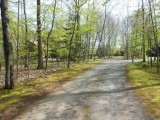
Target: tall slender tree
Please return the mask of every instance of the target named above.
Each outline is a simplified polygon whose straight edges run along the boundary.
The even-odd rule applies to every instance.
[[[20,1],[18,0],[17,5],[18,3],[18,11],[16,12],[18,12],[17,25],[17,49],[16,47],[17,51],[16,50],[17,53],[17,69],[16,78],[18,78],[19,64],[19,27],[20,17],[19,12],[20,14]]]
[[[155,8],[152,8],[151,2],[152,1],[148,0],[149,6],[149,14],[151,19],[152,27],[153,34],[155,43],[155,47],[157,48],[157,73],[159,73],[159,47],[158,43],[159,45],[157,38],[157,30],[158,32],[157,27],[157,22],[155,19],[154,21],[153,14],[156,14],[154,13],[155,9],[154,11]]]
[[[80,58],[80,53],[82,45],[81,43],[82,43],[81,39],[81,35],[79,35],[79,33],[78,33],[80,29],[81,24],[80,26],[81,16],[80,14],[82,6],[86,5],[84,4],[87,3],[88,0],[74,0],[75,6],[76,18],[75,16],[76,20],[76,30],[78,34],[76,34],[75,36],[76,42],[77,40],[75,51],[75,59],[77,62],[77,59],[79,63],[78,55]],[[78,54],[79,52],[79,56]]]
[[[10,31],[9,27],[9,23],[8,8],[8,0],[1,0],[1,12],[2,22],[3,38],[4,53],[5,59],[5,88],[8,89],[12,89],[14,86],[14,72],[13,59],[14,61],[13,56],[13,49],[12,44]]]
[[[143,20],[142,31],[143,29],[142,36],[142,46],[143,48],[142,47],[143,55],[143,62],[147,61],[146,60],[145,55],[145,11],[144,4],[144,0],[142,0],[142,16]]]
[[[23,11],[24,9],[23,13],[24,11],[25,26],[25,35],[24,33],[25,39],[25,66],[24,67],[28,69],[29,72],[29,58],[28,54],[29,56],[28,51],[28,28],[27,19],[26,6],[26,0],[23,0],[23,4],[24,8]],[[29,77],[29,73],[28,71],[28,75]]]
[[[68,61],[67,67],[69,68],[70,67],[71,55],[72,46],[73,40],[75,33],[76,26],[77,22],[76,24],[77,20],[76,22],[76,17],[73,19],[75,19],[72,33],[71,38],[69,44],[69,48]]]
[[[42,46],[41,31],[41,1],[39,0],[37,0],[37,32],[38,46],[38,64],[37,69],[43,69],[44,68],[43,63],[43,53]]]
[[[55,0],[53,12],[52,10],[52,21],[50,30],[47,37],[47,45],[46,58],[46,70],[48,66],[48,58],[49,54],[48,56],[49,48],[49,40],[54,26],[55,16],[56,7],[57,3],[57,0]]]

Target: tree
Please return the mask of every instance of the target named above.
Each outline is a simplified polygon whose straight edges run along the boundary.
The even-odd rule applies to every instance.
[[[23,0],[24,11],[25,23],[25,35],[24,33],[25,39],[25,66],[23,67],[28,68],[29,67],[28,64],[29,64],[28,61],[29,63],[28,57],[29,59],[28,54],[28,29],[27,20],[26,7],[26,0]]]
[[[43,69],[44,68],[43,63],[43,53],[42,46],[41,31],[41,1],[39,0],[37,0],[37,32],[38,46],[38,64],[37,69]]]
[[[69,48],[68,61],[67,67],[69,68],[70,67],[71,55],[72,45],[75,32],[76,22],[76,18],[73,24],[75,25],[73,25],[73,29],[71,37],[69,44]]]
[[[151,20],[152,28],[153,35],[155,43],[155,48],[157,48],[157,53],[156,51],[157,55],[156,54],[157,58],[157,73],[159,73],[160,72],[159,69],[159,45],[157,35],[157,30],[158,32],[157,27],[157,22],[155,18],[154,20],[155,14],[155,8],[151,5],[151,1],[149,0],[148,0],[149,6],[149,15]]]
[[[144,39],[145,35],[144,37],[145,27],[145,14],[144,1],[142,0],[142,12],[143,24],[142,29],[143,27],[142,40],[143,44],[142,42],[143,50],[142,48],[143,54],[143,62],[147,61],[146,60],[145,55],[145,37]]]
[[[16,57],[17,59],[17,69],[16,78],[18,78],[19,71],[18,73],[19,69],[19,29],[20,15],[20,1],[18,0],[18,4],[17,2],[18,6],[18,11],[16,12],[18,12],[17,25],[17,45],[16,43],[17,47],[16,46],[17,52],[16,50],[17,55]]]
[[[9,23],[8,8],[8,0],[1,0],[1,12],[2,22],[3,38],[4,53],[5,59],[5,88],[8,89],[12,89],[14,86],[14,72],[13,59],[14,61],[13,56],[13,49],[12,44],[10,31],[9,27]]]
[[[85,3],[87,3],[88,0],[74,0],[75,5],[75,9],[76,17],[75,16],[76,22],[76,29],[75,29],[77,33],[75,36],[76,42],[75,52],[75,56],[76,62],[78,59],[78,63],[79,61],[78,57],[80,57],[80,53],[82,45],[81,42],[82,44],[80,33],[79,32],[81,28],[79,27],[81,27],[80,23],[81,21],[81,17],[80,12],[83,5],[84,7]],[[79,56],[78,54],[79,52]]]
[[[52,21],[50,30],[47,37],[47,47],[46,60],[46,70],[48,66],[48,58],[49,44],[49,40],[54,26],[55,16],[56,7],[57,3],[57,0],[55,0],[54,9],[53,10],[52,17]]]

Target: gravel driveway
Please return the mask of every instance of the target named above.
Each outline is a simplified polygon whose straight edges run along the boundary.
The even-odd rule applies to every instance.
[[[146,113],[142,103],[138,99],[134,93],[134,89],[128,87],[125,81],[125,65],[131,61],[121,60],[107,60],[102,64],[98,65],[82,74],[74,80],[62,86],[63,87],[54,93],[49,95],[43,99],[39,101],[37,105],[32,107],[32,109],[29,109],[20,116],[19,116],[14,120],[152,120]]]

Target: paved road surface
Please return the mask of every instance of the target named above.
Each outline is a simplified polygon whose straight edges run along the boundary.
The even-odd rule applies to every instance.
[[[22,115],[17,117],[16,120],[152,120],[145,112],[145,110],[142,104],[138,99],[131,88],[128,87],[125,81],[125,72],[124,68],[128,61],[124,60],[107,60],[102,64],[97,66],[92,69],[87,71],[81,75],[75,80],[68,83],[55,93],[49,95],[42,100],[40,100],[37,106],[33,106],[33,108],[28,110]]]

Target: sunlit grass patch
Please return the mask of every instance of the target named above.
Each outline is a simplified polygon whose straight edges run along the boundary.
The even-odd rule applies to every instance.
[[[76,66],[72,67],[68,69],[65,69],[57,71],[51,74],[46,77],[40,77],[30,81],[24,82],[17,86],[12,90],[8,90],[0,89],[0,111],[4,110],[7,107],[12,104],[20,101],[24,98],[29,95],[34,95],[36,91],[37,92],[41,92],[42,91],[48,93],[52,91],[48,91],[44,90],[47,89],[46,86],[49,88],[49,86],[56,86],[57,84],[57,82],[61,84],[62,84],[70,80],[74,77],[78,75],[84,71],[88,69],[97,64],[102,62],[101,60],[97,60],[97,61],[85,63],[82,63]],[[53,90],[52,88],[51,90]]]
[[[126,71],[127,69],[128,82],[131,86],[136,87],[137,87],[136,92],[138,95],[142,100],[146,106],[147,107],[147,111],[153,116],[157,119],[159,120],[160,118],[160,75],[155,72],[150,72],[144,68],[136,65],[131,65],[131,64],[127,66]]]
[[[16,102],[20,100],[25,96],[29,95],[33,90],[33,88],[29,87],[21,86],[17,86],[13,89],[15,90],[5,90],[1,89],[0,92],[0,96],[1,94],[0,99],[0,110],[2,110],[11,104]]]

